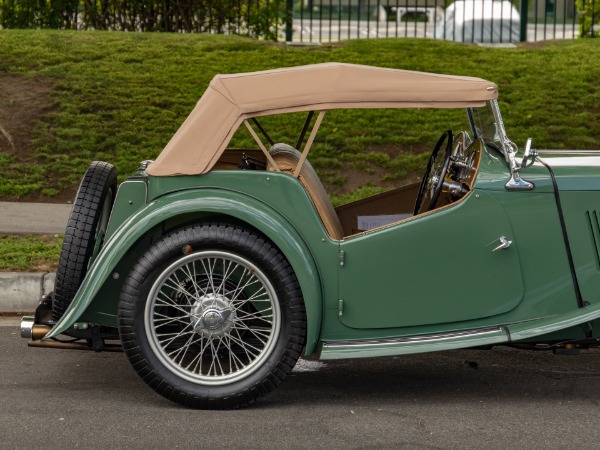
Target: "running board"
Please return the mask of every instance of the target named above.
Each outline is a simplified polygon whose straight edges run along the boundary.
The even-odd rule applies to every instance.
[[[414,336],[398,338],[360,340],[328,341],[324,342],[321,351],[320,359],[324,360],[331,359],[362,358],[371,357],[392,356],[464,348],[490,345],[510,342],[510,337],[506,330],[500,327],[490,327],[465,331]]]

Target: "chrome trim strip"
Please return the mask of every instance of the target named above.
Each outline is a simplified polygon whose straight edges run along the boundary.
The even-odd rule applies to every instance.
[[[454,332],[425,335],[420,335],[397,338],[374,339],[358,340],[345,340],[325,342],[324,345],[347,346],[382,345],[390,345],[399,343],[422,342],[428,342],[435,341],[458,338],[459,337],[484,335],[501,331],[500,327],[491,327],[491,328]]]
[[[366,340],[344,340],[323,342],[320,359],[332,359],[355,358],[382,356],[388,356],[463,348],[509,342],[510,339],[505,329],[498,327],[491,327],[465,331],[412,336],[397,338]]]
[[[551,333],[558,330],[564,329],[600,318],[600,302],[583,308],[577,308],[569,312],[557,316],[553,316],[529,322],[518,323],[507,325],[511,337],[511,341],[517,341],[531,338]]]
[[[600,150],[584,150],[566,149],[562,150],[548,149],[535,149],[536,153],[541,154],[557,154],[562,155],[560,154],[569,155],[600,155]]]

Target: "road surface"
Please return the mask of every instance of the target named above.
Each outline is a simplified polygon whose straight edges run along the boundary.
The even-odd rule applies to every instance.
[[[249,408],[236,411],[200,411],[186,410],[158,396],[139,379],[122,353],[102,353],[30,348],[19,336],[14,320],[2,319],[0,323],[0,448],[312,448],[591,448],[600,443],[600,351],[592,350],[577,356],[556,356],[548,352],[530,352],[509,348],[458,351],[369,360],[331,361],[302,360],[293,373],[270,395]]]

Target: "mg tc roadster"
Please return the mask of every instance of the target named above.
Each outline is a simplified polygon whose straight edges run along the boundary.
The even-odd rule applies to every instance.
[[[117,188],[115,168],[106,162],[93,162],[82,179],[67,226],[53,293],[42,298],[34,316],[22,318],[21,333],[32,347],[124,351],[136,372],[153,390],[173,401],[192,408],[225,409],[245,406],[278,387],[302,354],[327,359],[376,357],[499,345],[572,351],[598,345],[600,334],[600,158],[592,153],[532,150],[530,140],[520,149],[508,138],[499,109],[497,85],[479,78],[442,75],[337,63],[329,63],[265,71],[215,76],[199,102],[155,161],[146,161]],[[419,181],[334,207],[310,160],[330,119],[344,119],[341,109],[356,114],[369,110],[402,111],[424,112],[443,109],[461,118],[457,123],[444,124],[431,142],[431,156]],[[301,118],[297,133],[280,140],[268,119],[288,115]],[[232,148],[237,130],[247,134],[247,149]]]

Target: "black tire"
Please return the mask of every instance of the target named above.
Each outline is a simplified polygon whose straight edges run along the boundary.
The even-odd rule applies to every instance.
[[[95,249],[101,244],[117,190],[117,180],[114,166],[105,162],[94,161],[89,166],[79,186],[68,221],[60,254],[54,289],[54,295],[52,307],[54,321],[60,319],[72,301],[84,278]]]
[[[305,342],[306,316],[299,284],[288,262],[272,243],[257,233],[230,224],[203,224],[180,229],[162,238],[141,257],[125,281],[119,303],[119,331],[123,347],[129,360],[142,379],[157,392],[168,399],[187,407],[202,409],[232,409],[247,405],[271,391],[284,379],[296,363]]]

